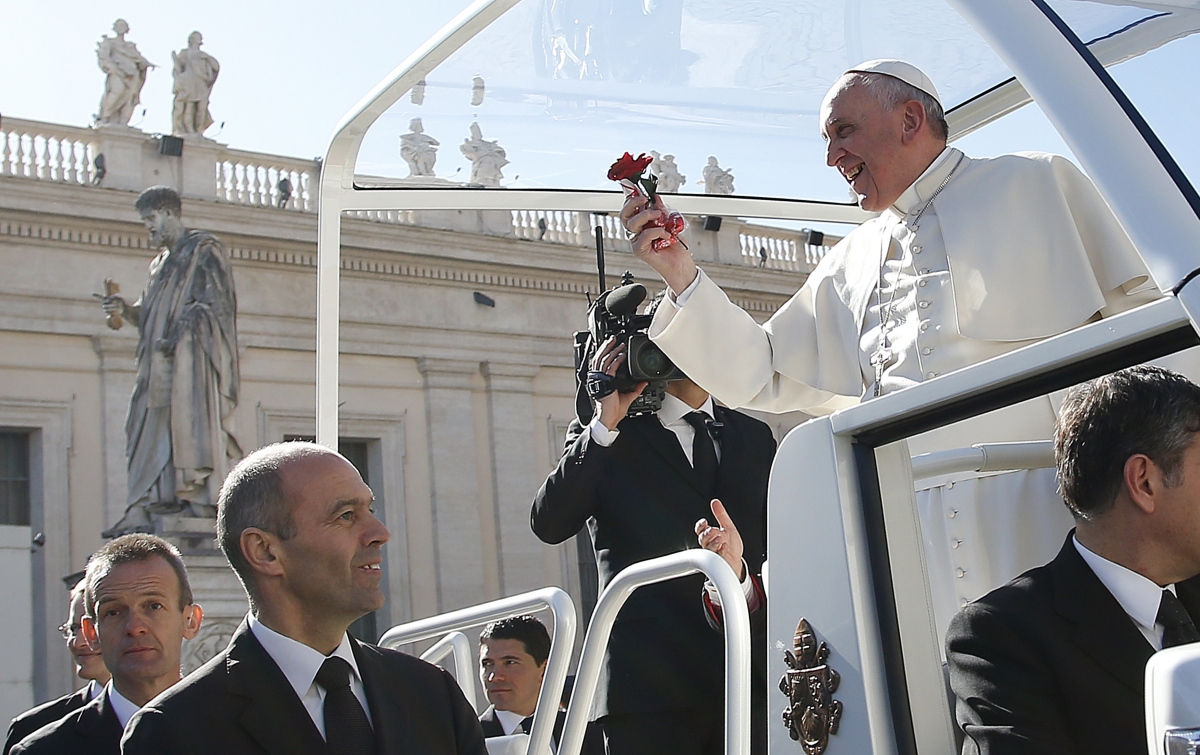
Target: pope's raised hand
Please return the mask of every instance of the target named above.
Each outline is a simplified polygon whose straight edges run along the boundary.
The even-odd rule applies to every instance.
[[[662,195],[656,195],[652,205],[644,194],[627,181],[621,181],[626,190],[626,198],[620,214],[622,224],[631,237],[631,244],[634,254],[651,266],[663,279],[675,294],[680,293],[693,282],[697,274],[697,269],[691,254],[682,239],[661,249],[655,249],[654,241],[671,240],[673,234],[661,225],[671,212],[662,199]]]

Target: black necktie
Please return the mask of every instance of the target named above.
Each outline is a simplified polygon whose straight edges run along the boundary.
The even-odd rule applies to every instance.
[[[1179,600],[1171,591],[1164,589],[1162,593],[1159,610],[1155,621],[1164,627],[1163,640],[1163,647],[1167,648],[1189,643],[1200,641],[1200,634],[1187,611]]]
[[[533,723],[533,716],[531,715],[526,717],[520,722],[519,727],[520,731],[524,733],[529,734],[531,731]]]
[[[702,491],[710,498],[715,494],[718,466],[714,445],[707,426],[708,416],[701,412],[695,411],[688,414],[683,418],[695,429],[692,446],[692,454],[693,468],[697,476]]]
[[[326,690],[324,705],[324,716],[327,747],[325,751],[331,755],[373,755],[376,751],[374,734],[368,717],[350,687],[351,666],[343,658],[330,657],[325,660],[316,676],[316,683]]]

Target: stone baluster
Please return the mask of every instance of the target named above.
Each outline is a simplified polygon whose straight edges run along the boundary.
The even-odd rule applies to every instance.
[[[67,179],[65,167],[66,167],[66,158],[63,150],[66,139],[60,137],[57,141],[56,149],[56,153],[53,166],[54,170],[53,179],[64,183]]]
[[[25,139],[25,134],[18,133],[16,140],[17,146],[16,159],[13,174],[24,177],[29,175],[26,164]]]
[[[68,182],[75,184],[79,183],[78,158],[78,148],[85,146],[81,143],[71,142],[68,152],[67,178]]]
[[[15,174],[15,169],[12,152],[10,145],[10,132],[0,132],[0,136],[3,140],[2,151],[0,151],[0,174],[9,175]]]

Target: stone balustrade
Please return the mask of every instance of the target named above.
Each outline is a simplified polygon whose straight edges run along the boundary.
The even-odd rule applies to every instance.
[[[66,183],[93,185],[97,169],[94,162],[97,153],[96,132],[92,129],[66,126],[5,117],[0,122],[0,175]]]
[[[317,212],[316,184],[319,173],[319,162],[232,149],[223,148],[218,151],[216,166],[216,188],[218,200],[235,203],[279,208],[305,212]]]
[[[320,160],[307,160],[233,149],[211,140],[193,137],[184,140],[183,156],[163,155],[158,137],[132,128],[83,128],[4,117],[0,124],[0,176],[108,187],[136,191],[154,183],[173,183],[183,196],[288,211],[316,213]],[[706,243],[693,218],[691,235],[698,241],[698,259],[799,273],[810,272],[839,237],[827,236],[818,244],[811,244],[808,232],[750,224],[730,217],[711,243]],[[511,221],[481,222],[471,230],[540,242],[593,248],[595,224],[601,225],[606,243],[624,243],[625,235],[617,216],[563,211],[512,210]],[[349,211],[346,216],[390,224],[446,227],[445,214],[407,210]]]

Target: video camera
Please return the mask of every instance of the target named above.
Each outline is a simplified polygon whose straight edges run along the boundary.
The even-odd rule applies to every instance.
[[[627,416],[656,412],[661,408],[666,383],[686,378],[660,348],[650,341],[647,332],[653,317],[652,313],[637,314],[637,309],[647,297],[647,290],[643,285],[633,282],[632,273],[625,271],[620,286],[602,293],[591,306],[588,313],[588,330],[575,333],[575,363],[577,383],[577,411],[582,422],[590,421],[594,408],[594,400],[612,389],[624,393],[633,392],[639,383],[648,382],[647,386],[630,407]],[[617,342],[626,344],[626,359],[613,379],[590,372],[590,360],[608,337],[615,337]]]

